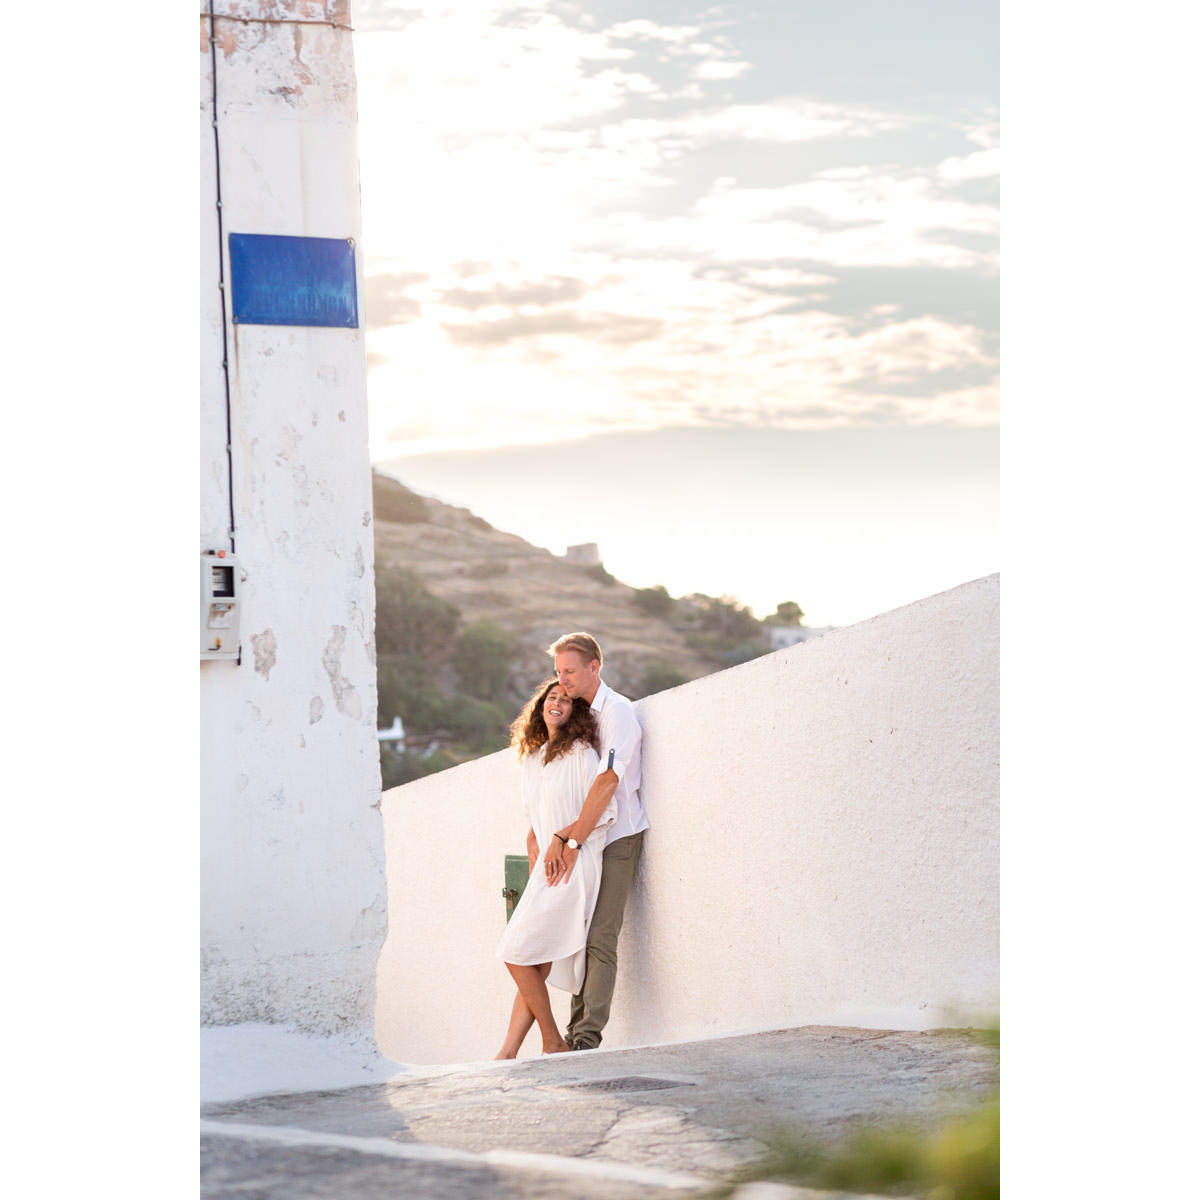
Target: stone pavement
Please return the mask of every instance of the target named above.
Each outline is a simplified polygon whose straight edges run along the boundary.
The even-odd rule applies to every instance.
[[[680,1044],[565,1054],[490,1064],[468,1064],[441,1074],[331,1091],[299,1093],[204,1106],[202,1116],[202,1197],[206,1200],[379,1200],[419,1195],[434,1200],[547,1200],[568,1195],[577,1200],[626,1200],[697,1196],[722,1181],[726,1172],[759,1157],[772,1130],[802,1130],[818,1138],[834,1137],[862,1120],[895,1117],[933,1122],[980,1102],[996,1082],[996,1054],[962,1031],[900,1032],[814,1026]],[[754,1183],[740,1190],[739,1200],[816,1196],[815,1192]]]

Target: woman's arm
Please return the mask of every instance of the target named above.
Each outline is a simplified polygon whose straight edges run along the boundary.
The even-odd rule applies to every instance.
[[[531,825],[528,832],[526,842],[529,859],[529,866],[532,873],[535,863],[540,852],[535,833]]]
[[[566,845],[566,839],[573,838],[580,843],[584,842],[602,818],[618,784],[618,776],[610,769],[598,775],[593,774],[600,765],[598,755],[590,747],[581,753],[576,764],[577,772],[575,784],[581,797],[581,808],[579,816],[550,839],[554,849],[547,848],[547,859],[561,860],[561,865],[555,861],[550,883],[566,883],[569,879],[580,852]]]

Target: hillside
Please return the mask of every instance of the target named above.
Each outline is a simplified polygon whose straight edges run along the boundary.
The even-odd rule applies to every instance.
[[[605,652],[604,676],[614,688],[634,697],[644,694],[642,684],[649,666],[665,663],[690,680],[721,667],[689,645],[683,629],[665,619],[646,614],[634,605],[635,589],[606,575],[601,569],[573,564],[514,535],[496,529],[467,510],[420,496],[378,472],[374,477],[376,566],[400,566],[414,570],[431,593],[458,606],[465,625],[489,617],[513,634],[519,647],[511,684],[524,696],[553,670],[544,648],[564,633],[585,629],[597,638]]]
[[[405,745],[386,741],[380,746],[384,788],[493,752],[507,744],[509,725],[538,684],[554,673],[546,648],[562,634],[583,629],[596,637],[605,651],[604,679],[634,700],[768,652],[769,629],[735,600],[698,595],[672,599],[663,588],[635,589],[614,578],[602,566],[571,563],[513,534],[498,530],[470,511],[417,494],[392,477],[373,474],[376,569],[376,631],[380,728],[389,728],[396,716],[404,722]],[[794,625],[803,614],[795,605],[781,605],[775,620]]]

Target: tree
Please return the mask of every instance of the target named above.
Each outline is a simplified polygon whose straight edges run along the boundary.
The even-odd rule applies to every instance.
[[[483,619],[466,626],[457,636],[453,656],[453,665],[462,689],[466,694],[485,701],[497,701],[504,690],[515,655],[516,645],[513,635],[492,619]]]
[[[647,662],[643,671],[639,690],[642,697],[679,686],[689,681],[689,677],[671,664],[657,659]]]
[[[392,566],[376,569],[376,645],[380,654],[416,653],[432,664],[444,663],[450,652],[461,616],[460,610],[452,603],[432,595],[412,570]]]
[[[698,614],[697,623],[700,629],[724,640],[742,641],[761,637],[760,623],[749,608],[740,604],[736,597],[728,595],[718,598],[696,593],[686,598],[695,605]]]
[[[637,589],[632,598],[632,604],[647,616],[665,618],[669,617],[675,605],[675,601],[664,586],[660,584],[650,588]]]
[[[777,625],[796,626],[801,624],[805,614],[798,604],[793,601],[785,601],[778,604],[774,614],[766,618],[766,622]]]
[[[461,615],[456,605],[431,595],[413,571],[397,567],[380,567],[376,573],[376,628],[378,707],[379,721],[386,726],[399,715],[411,729],[433,730],[442,723],[444,699],[436,677],[450,654]]]

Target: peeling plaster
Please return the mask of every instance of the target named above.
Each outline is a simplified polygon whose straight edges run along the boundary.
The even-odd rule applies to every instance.
[[[364,528],[370,527],[371,519],[372,514],[367,510],[363,515],[362,523]]]
[[[294,427],[288,426],[283,431],[283,439],[286,447],[277,452],[276,465],[280,465],[284,462],[291,463],[295,460],[297,450],[301,440],[300,434]]]
[[[295,52],[291,62],[296,69],[296,78],[300,86],[297,92],[317,81],[309,67],[301,57],[304,44],[304,27],[298,24],[293,27],[293,40]]]
[[[334,632],[323,656],[323,662],[329,675],[338,711],[354,719],[360,719],[362,715],[362,706],[361,699],[353,685],[341,672],[341,656],[346,640],[346,628],[342,626],[334,626]]]
[[[322,656],[322,662],[328,675],[338,711],[354,719],[360,719],[362,715],[362,706],[361,699],[353,685],[347,677],[341,674],[341,656],[345,646],[347,632],[345,626],[334,626],[332,635]]]
[[[309,715],[310,725],[314,724],[320,721],[323,717],[325,708],[323,700],[320,696],[314,696],[310,703]]]
[[[269,680],[269,673],[276,664],[277,643],[273,631],[269,628],[262,633],[253,636],[251,640],[253,645],[255,661],[255,671],[263,676],[264,680]]]
[[[309,494],[309,484],[307,467],[300,466],[292,469],[292,477],[293,483],[299,493],[298,502],[307,507],[312,503]]]
[[[361,545],[355,547],[355,577],[361,579],[365,573],[365,563]]]

